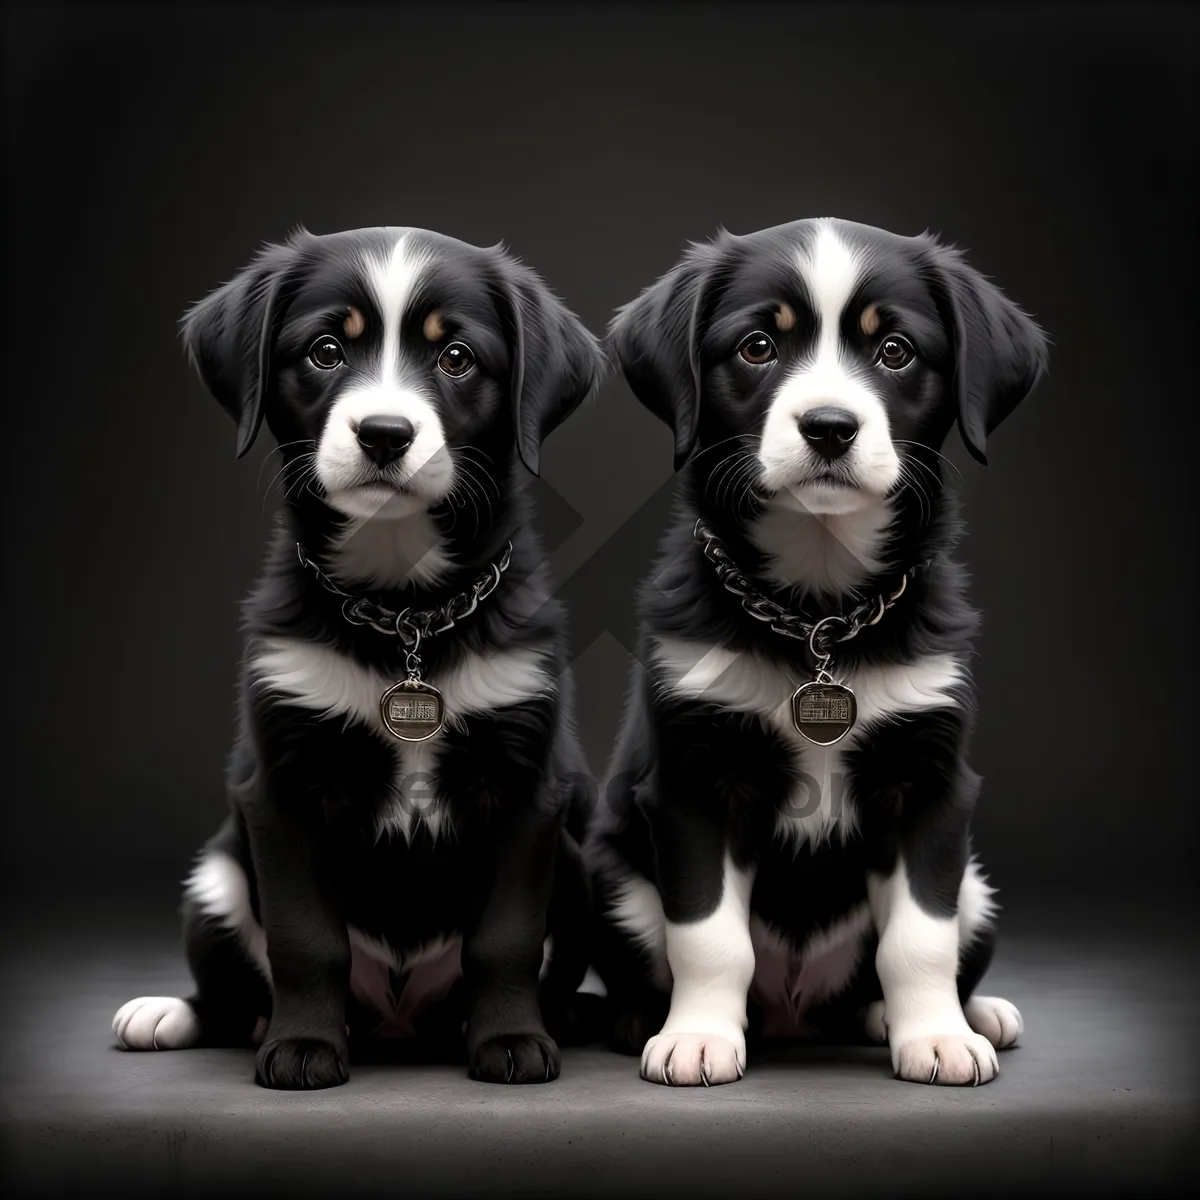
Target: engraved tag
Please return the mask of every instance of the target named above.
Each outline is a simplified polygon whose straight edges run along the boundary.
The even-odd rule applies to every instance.
[[[440,692],[435,688],[419,680],[407,679],[388,689],[381,698],[381,718],[386,729],[398,739],[409,742],[420,742],[432,737],[441,730],[444,722],[444,703]]]
[[[813,681],[800,686],[792,696],[792,714],[795,727],[808,741],[820,746],[831,746],[843,738],[854,726],[858,714],[853,690],[843,685],[830,682]]]

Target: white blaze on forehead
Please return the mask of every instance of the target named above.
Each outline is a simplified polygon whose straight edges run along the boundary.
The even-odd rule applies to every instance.
[[[380,363],[380,374],[383,379],[393,378],[400,368],[400,329],[415,297],[420,277],[429,264],[431,256],[412,233],[405,233],[400,235],[387,254],[369,256],[366,265],[368,278],[381,316],[384,337]]]
[[[400,331],[420,292],[420,281],[434,258],[430,244],[416,232],[398,229],[394,243],[362,252],[361,264],[384,330],[382,344],[374,362],[350,379],[328,413],[317,451],[317,476],[332,506],[357,522],[408,519],[442,502],[455,484],[455,471],[427,367],[406,359]],[[357,437],[360,423],[372,416],[402,418],[411,422],[414,437],[404,453],[383,468],[376,468]],[[368,575],[395,578],[397,563],[387,560],[369,565]],[[354,567],[362,578],[363,564],[343,563]],[[425,574],[429,578],[434,567],[426,563]]]
[[[862,277],[862,256],[840,238],[832,224],[820,221],[814,241],[801,250],[798,259],[800,275],[817,320],[818,336],[812,356],[819,362],[827,357],[836,362],[839,358],[841,320]]]
[[[818,221],[811,242],[797,249],[794,260],[798,281],[814,314],[817,335],[805,355],[779,378],[762,431],[759,451],[760,485],[794,515],[842,516],[856,514],[881,502],[898,480],[900,464],[891,440],[888,416],[873,368],[852,358],[842,340],[843,321],[869,266],[865,252],[841,237],[834,221]],[[828,405],[853,415],[859,426],[853,445],[836,467],[850,487],[810,482],[826,468],[819,456],[805,441],[798,426],[807,412]],[[788,583],[799,584],[807,581],[789,578]]]

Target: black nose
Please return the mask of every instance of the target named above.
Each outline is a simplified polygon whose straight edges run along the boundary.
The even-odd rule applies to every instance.
[[[847,452],[859,429],[858,421],[849,411],[832,406],[822,406],[809,411],[799,418],[800,432],[807,443],[825,460],[834,460]]]
[[[359,424],[357,431],[357,439],[364,451],[381,470],[400,457],[412,442],[415,435],[414,425],[405,417],[376,415],[364,418]]]

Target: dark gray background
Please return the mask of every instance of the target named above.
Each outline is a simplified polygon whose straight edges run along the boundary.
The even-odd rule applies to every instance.
[[[929,227],[968,249],[970,260],[1037,316],[1055,340],[1051,378],[989,443],[992,466],[975,466],[954,440],[947,452],[962,469],[970,536],[964,548],[986,624],[976,669],[983,707],[973,760],[986,779],[976,844],[1009,901],[1062,891],[1115,903],[1180,879],[1196,850],[1190,765],[1196,713],[1195,445],[1195,24],[1182,7],[598,5],[565,4],[9,8],[5,44],[7,166],[4,493],[4,874],[29,904],[56,891],[91,901],[140,890],[168,910],[192,853],[219,820],[239,642],[236,607],[255,575],[274,497],[265,444],[235,463],[233,428],[187,370],[175,334],[182,310],[239,269],[259,244],[301,222],[317,233],[373,224],[425,225],[479,244],[501,240],[537,268],[593,329],[720,223],[739,233],[803,216],[838,215],[913,234]],[[615,379],[548,442],[543,465],[556,568],[573,606],[584,734],[594,767],[602,768],[625,688],[629,598],[658,531],[671,457],[669,436]]]
[[[771,1195],[947,1195],[1170,1195],[1196,1167],[1194,807],[1195,633],[1196,23],[1185,7],[561,4],[6,8],[6,178],[3,485],[4,988],[0,989],[0,1161],[8,1191],[319,1195],[385,1187],[421,1194]],[[330,1094],[278,1094],[256,1088],[248,1050],[128,1055],[112,1048],[110,1015],[128,997],[189,988],[177,930],[178,880],[224,811],[220,780],[231,728],[240,600],[253,581],[274,498],[266,444],[235,463],[233,427],[187,371],[175,337],[179,314],[298,221],[319,232],[379,223],[426,225],[478,243],[502,240],[541,271],[593,329],[673,262],[687,240],[820,214],[945,235],[1041,320],[1055,339],[1051,379],[989,442],[990,468],[948,446],[963,475],[975,600],[986,616],[976,669],[983,704],[973,759],[987,779],[976,842],[1007,907],[988,989],[1019,1003],[1028,1031],[987,1090],[920,1088],[889,1079],[886,1050],[803,1046],[761,1056],[736,1088],[663,1090],[638,1081],[634,1062],[597,1048],[566,1050],[561,1081],[534,1089],[472,1085],[460,1064],[402,1069],[355,1055],[352,1082]],[[670,438],[615,378],[547,444],[542,520],[573,616],[584,733],[595,768],[602,767],[625,690],[631,588],[647,567],[670,485]]]

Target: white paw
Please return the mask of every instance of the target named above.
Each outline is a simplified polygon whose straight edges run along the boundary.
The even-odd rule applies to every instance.
[[[893,1067],[897,1077],[913,1082],[955,1086],[971,1086],[990,1082],[998,1075],[999,1069],[994,1048],[987,1038],[976,1033],[938,1034],[914,1037],[892,1046]]]
[[[972,1030],[984,1036],[997,1049],[1007,1048],[1015,1044],[1018,1038],[1024,1031],[1023,1020],[1019,1011],[1012,1003],[1000,997],[972,996],[964,1007],[965,1016]]]
[[[126,1003],[117,1012],[112,1023],[112,1029],[122,1048],[130,1050],[160,1050],[183,1049],[194,1044],[200,1035],[200,1023],[195,1011],[185,1000],[172,997],[140,997]]]
[[[744,1073],[745,1053],[744,1036],[738,1031],[736,1042],[729,1037],[711,1033],[669,1032],[664,1031],[649,1039],[643,1051],[641,1063],[641,1077],[649,1081],[674,1086],[708,1086],[733,1082],[741,1079]]]
[[[883,1001],[877,1001],[867,1006],[862,1012],[861,1019],[864,1033],[867,1038],[880,1044],[886,1044],[888,1040],[887,1028],[884,1015],[885,1009]]]

